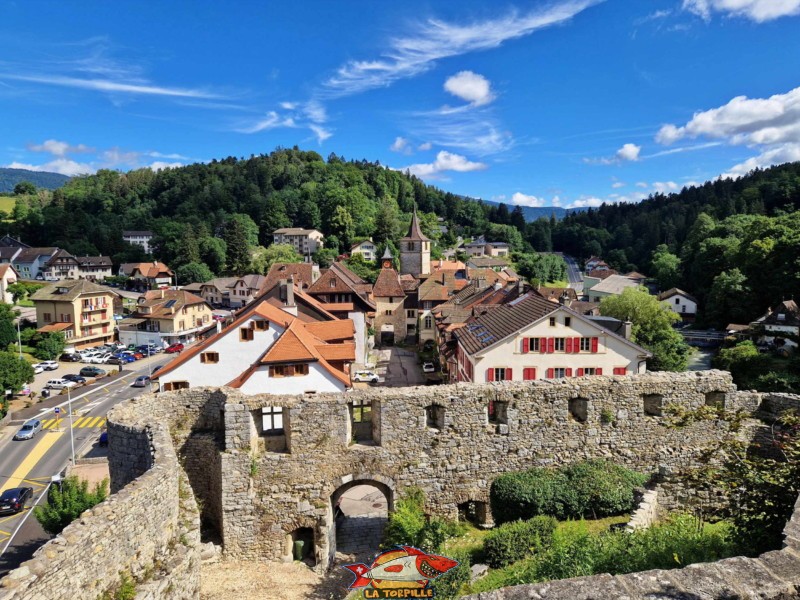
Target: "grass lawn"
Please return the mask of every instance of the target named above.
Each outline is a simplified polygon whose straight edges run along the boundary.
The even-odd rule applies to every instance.
[[[18,301],[16,305],[22,307],[34,307],[35,303],[31,300],[27,299],[23,299]]]
[[[9,214],[12,212],[15,206],[16,197],[0,196],[0,210],[4,211]]]
[[[566,281],[561,280],[563,281],[559,281],[549,282],[545,284],[544,283],[544,287],[551,287],[564,288],[568,287],[569,283],[570,282]]]

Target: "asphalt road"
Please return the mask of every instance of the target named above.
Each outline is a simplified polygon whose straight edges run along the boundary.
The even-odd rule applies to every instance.
[[[583,278],[582,273],[575,259],[567,255],[563,255],[563,258],[567,265],[567,271],[569,286],[577,291],[579,296],[581,296],[583,292]]]
[[[128,364],[122,375],[102,380],[92,386],[74,389],[72,393],[73,427],[70,428],[68,397],[60,395],[47,401],[47,409],[38,404],[23,411],[22,417],[38,416],[48,427],[31,440],[15,441],[11,438],[21,425],[8,426],[0,430],[0,490],[22,486],[33,487],[34,494],[25,511],[16,515],[0,515],[0,577],[30,558],[35,550],[51,537],[41,529],[30,508],[40,501],[46,501],[46,492],[52,476],[62,471],[71,459],[72,449],[70,430],[73,434],[76,457],[105,455],[105,448],[98,450],[97,441],[104,425],[106,412],[117,403],[148,391],[146,388],[132,388],[131,384],[137,376],[148,373],[151,365],[144,361]],[[61,418],[58,429],[54,420],[54,403],[59,405]],[[156,364],[164,361],[162,355],[149,359],[149,363]]]
[[[416,352],[397,347],[389,347],[379,351],[379,360],[376,372],[384,378],[384,385],[388,387],[399,387],[425,385],[425,379],[420,366],[417,362],[417,356]]]

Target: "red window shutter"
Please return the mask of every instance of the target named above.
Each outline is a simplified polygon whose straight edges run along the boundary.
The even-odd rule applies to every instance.
[[[513,380],[513,372],[511,368],[506,368],[505,373],[506,375],[505,380],[509,381]]]
[[[596,375],[600,376],[600,375],[604,374],[602,372],[602,368],[597,368],[596,371]]]
[[[547,338],[540,338],[540,353],[544,353],[547,352]]]
[[[584,375],[584,369],[582,368],[578,368],[577,371],[577,376],[580,377]]]
[[[595,337],[594,337],[592,338],[591,339],[591,352],[595,354],[598,350],[598,342],[599,338]]]
[[[529,353],[529,338],[525,337],[527,338],[523,338],[522,343],[522,352],[525,353]]]
[[[572,369],[570,368],[566,368],[565,371],[565,376],[568,377],[572,377]]]
[[[523,371],[523,380],[528,381],[535,380],[536,376],[536,372],[535,368],[524,368]]]
[[[494,381],[494,369],[491,368],[486,370],[486,379],[489,383],[490,382]]]
[[[566,341],[566,353],[572,353],[573,349],[572,351],[573,342],[572,338],[567,338]]]
[[[626,375],[626,368],[624,367],[615,367],[614,370],[614,374],[617,375]]]
[[[552,368],[548,368],[546,372],[546,376],[549,380],[550,379],[554,378],[554,369]]]
[[[547,341],[547,352],[549,353],[553,353],[555,348],[555,338],[548,338]]]
[[[581,338],[576,336],[573,340],[573,353],[579,353],[580,351],[580,342]]]

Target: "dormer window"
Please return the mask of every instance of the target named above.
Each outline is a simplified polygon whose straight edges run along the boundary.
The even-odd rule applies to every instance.
[[[335,278],[331,278],[329,284],[329,285],[331,288],[335,288],[336,286],[336,280]]]

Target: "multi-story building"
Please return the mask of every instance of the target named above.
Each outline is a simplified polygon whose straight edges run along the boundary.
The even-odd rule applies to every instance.
[[[431,269],[430,255],[431,247],[431,240],[423,234],[415,209],[414,210],[408,234],[399,240],[400,250],[400,274],[409,274],[416,277],[431,274]]]
[[[359,254],[367,261],[373,261],[377,259],[377,246],[371,238],[352,245],[350,251],[351,255]]]
[[[466,382],[525,381],[596,375],[621,375],[643,373],[646,369],[646,360],[653,355],[629,340],[630,324],[612,323],[628,335],[619,335],[606,326],[608,320],[601,319],[597,321],[579,314],[560,304],[551,302],[534,293],[529,293],[470,319],[453,333],[457,342],[455,361],[457,368],[457,380]]]
[[[94,281],[101,280],[112,275],[112,263],[110,257],[104,256],[90,256],[76,257],[65,250],[59,248],[47,262],[41,272],[46,280],[77,279],[86,279]]]
[[[121,343],[137,345],[151,343],[164,347],[177,343],[192,343],[203,332],[213,326],[211,306],[200,297],[183,290],[169,290],[161,289],[146,292],[138,301],[135,312],[119,322],[119,338]]]
[[[150,254],[151,248],[151,241],[153,237],[153,232],[144,230],[142,231],[123,231],[123,241],[129,243],[138,245],[143,248],[145,253]]]
[[[124,275],[130,277],[141,288],[145,290],[169,287],[174,282],[174,273],[168,266],[161,262],[155,261],[156,262],[133,263],[123,263],[120,267],[120,275]]]
[[[57,252],[59,248],[49,247],[43,248],[24,248],[15,254],[11,262],[22,279],[43,279],[46,265],[53,255]]]
[[[38,290],[30,297],[36,308],[38,331],[43,332],[59,331],[63,333],[68,344],[78,349],[100,345],[112,341],[114,337],[114,300],[118,295],[105,286],[101,286],[87,280],[72,280],[46,286]]]
[[[113,275],[111,258],[107,256],[80,256],[76,258],[79,264],[79,277],[94,281],[99,281],[104,279]]]
[[[263,288],[266,282],[266,276],[254,274],[249,274],[238,278],[230,287],[229,304],[230,308],[240,308],[252,302]]]
[[[619,295],[627,288],[635,288],[639,287],[639,283],[623,275],[613,274],[603,279],[598,283],[594,285],[589,289],[587,294],[589,302],[600,302],[602,299],[610,296]]]
[[[432,310],[451,299],[453,295],[468,285],[468,281],[456,271],[450,271],[442,270],[431,275],[422,281],[417,291],[418,329],[418,338],[420,345],[428,340],[436,340],[435,318]]]
[[[770,309],[765,314],[750,324],[750,329],[759,335],[757,342],[761,344],[771,344],[778,348],[794,349],[798,347],[798,336],[800,336],[800,309],[794,300],[787,300]]]
[[[165,391],[205,385],[225,385],[236,388],[245,394],[305,394],[327,392],[342,392],[351,387],[349,368],[355,357],[354,329],[352,321],[335,319],[307,321],[270,303],[266,298],[261,298],[244,309],[232,323],[175,359],[159,371],[157,378],[160,390]],[[273,421],[277,415],[271,414],[266,417]]]
[[[697,300],[691,295],[684,291],[677,288],[672,288],[658,295],[658,300],[672,311],[680,316],[683,321],[692,322],[695,320],[698,306]]]
[[[16,283],[19,278],[19,275],[11,264],[0,264],[0,302],[4,302],[8,304],[13,304],[13,295],[8,290],[8,286]]]
[[[399,274],[393,267],[392,256],[387,246],[386,252],[382,258],[382,266],[373,288],[373,297],[376,308],[375,313],[374,328],[380,343],[391,345],[405,340],[407,333],[407,321],[405,307],[406,293],[401,282]]]
[[[324,235],[319,231],[314,229],[292,228],[279,228],[273,232],[273,243],[278,244],[287,244],[292,245],[299,254],[307,258],[324,247]]]

